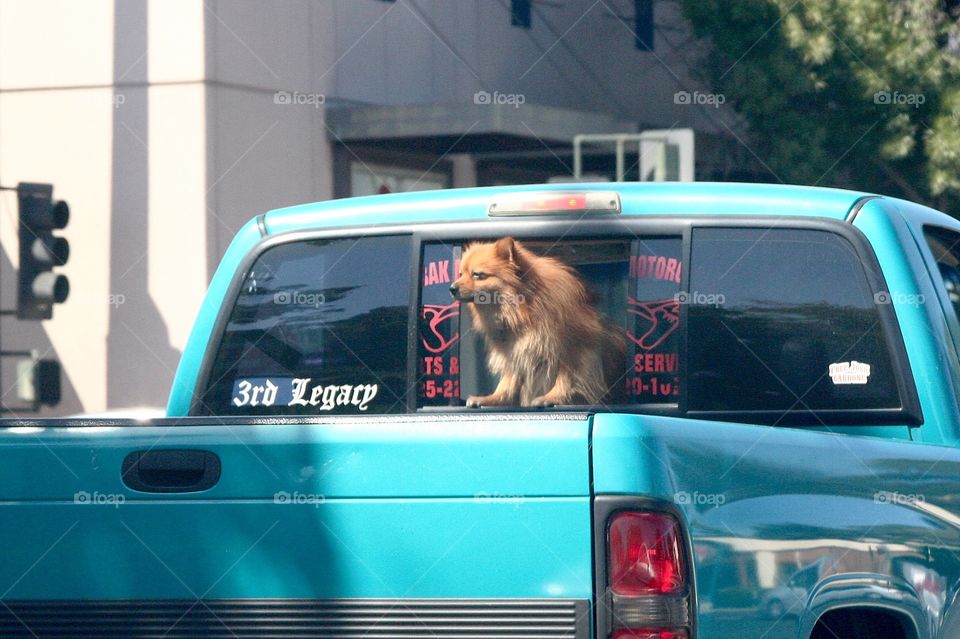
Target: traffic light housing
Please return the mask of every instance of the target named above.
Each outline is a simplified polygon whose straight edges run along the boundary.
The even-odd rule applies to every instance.
[[[69,220],[69,208],[66,202],[52,200],[52,184],[20,183],[17,187],[19,210],[19,255],[17,317],[24,320],[52,319],[53,305],[64,302],[69,294],[69,283],[66,276],[53,272],[54,267],[64,266],[69,256],[69,243],[65,238],[54,236],[52,231],[64,228]]]
[[[54,406],[60,403],[62,394],[61,387],[61,364],[55,360],[38,358],[36,352],[31,352],[28,357],[19,361],[17,365],[17,398],[22,401],[27,402],[30,410],[36,411],[40,409],[42,405]]]

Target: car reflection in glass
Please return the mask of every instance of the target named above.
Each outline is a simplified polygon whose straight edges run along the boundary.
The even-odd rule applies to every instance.
[[[819,560],[812,564],[797,570],[787,581],[768,591],[761,597],[759,605],[761,610],[770,618],[777,619],[787,615],[793,615],[797,616],[803,611],[810,591],[819,580],[823,562]]]

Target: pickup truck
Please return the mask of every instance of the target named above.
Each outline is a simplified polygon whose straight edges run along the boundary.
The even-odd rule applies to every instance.
[[[0,637],[320,637],[361,639],[956,639],[960,634],[960,221],[921,205],[866,193],[780,185],[609,183],[499,187],[398,194],[321,202],[266,212],[241,227],[213,277],[172,385],[167,416],[157,420],[7,420],[0,423]],[[621,404],[466,407],[466,398],[496,385],[469,315],[449,293],[466,246],[508,236],[569,266],[589,287],[596,309],[624,332]]]

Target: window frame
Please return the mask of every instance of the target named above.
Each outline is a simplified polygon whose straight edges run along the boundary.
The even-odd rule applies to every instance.
[[[410,242],[409,284],[412,288],[407,330],[407,381],[406,415],[449,413],[487,414],[509,412],[597,412],[596,408],[580,406],[541,408],[501,407],[486,409],[441,406],[417,408],[416,380],[418,376],[419,337],[418,320],[422,291],[420,284],[424,244],[447,241],[458,243],[490,239],[508,235],[519,239],[549,237],[592,239],[652,237],[680,237],[683,267],[680,290],[689,291],[692,229],[697,228],[719,228],[798,229],[830,232],[849,242],[861,264],[867,284],[873,294],[887,290],[879,263],[869,242],[862,232],[851,224],[827,218],[800,216],[785,218],[772,216],[742,215],[707,216],[648,215],[642,216],[603,214],[577,218],[545,216],[399,224],[356,225],[287,232],[263,237],[244,257],[224,297],[201,361],[189,411],[190,416],[204,415],[202,398],[208,387],[214,361],[247,273],[265,251],[285,243],[324,239],[344,239],[377,236],[406,236]],[[639,412],[688,418],[792,426],[921,425],[923,419],[915,382],[898,322],[892,305],[876,305],[901,404],[899,409],[847,409],[808,411],[688,411],[686,374],[688,305],[681,304],[679,309],[681,330],[679,352],[681,384],[680,395],[676,403],[623,405],[610,407],[603,412]],[[303,416],[323,420],[327,416]]]

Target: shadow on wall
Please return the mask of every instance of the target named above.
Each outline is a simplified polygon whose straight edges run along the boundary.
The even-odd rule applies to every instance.
[[[111,409],[138,406],[164,406],[181,352],[170,346],[168,330],[149,293],[148,281],[149,185],[149,96],[146,88],[147,74],[148,17],[146,0],[116,2],[115,19],[114,83],[117,91],[125,96],[123,109],[114,109],[113,124],[110,265],[110,294],[115,297],[123,296],[124,304],[112,306],[107,341],[107,407]],[[169,247],[167,259],[176,260],[177,247]]]

